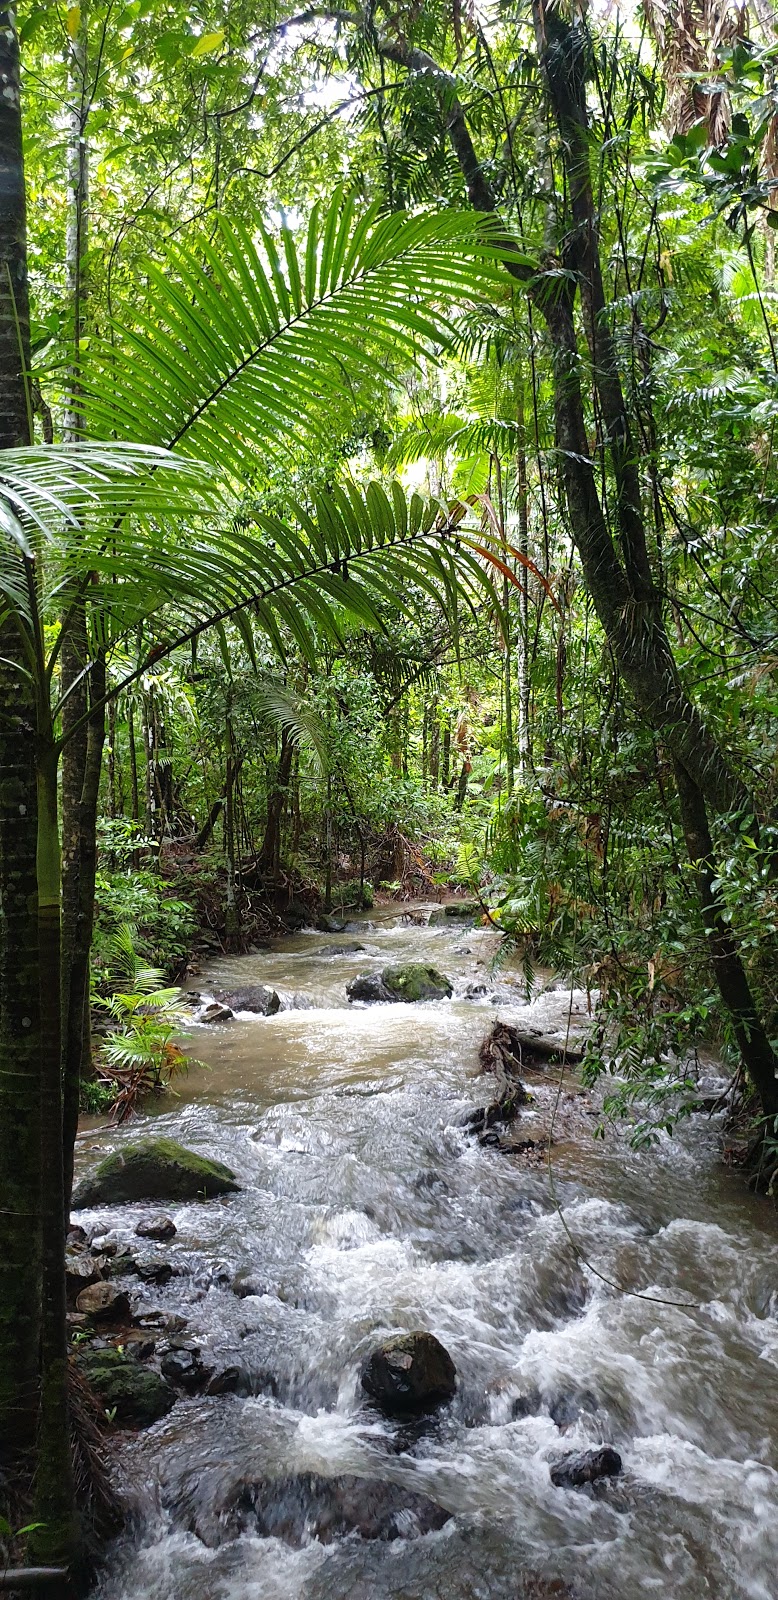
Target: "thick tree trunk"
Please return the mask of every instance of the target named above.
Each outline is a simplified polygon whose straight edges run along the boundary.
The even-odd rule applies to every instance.
[[[748,979],[715,887],[717,873],[714,850],[703,792],[679,763],[673,763],[685,840],[690,861],[696,866],[701,911],[712,966],[719,991],[731,1017],[742,1060],[767,1117],[778,1118],[778,1061],[762,1024]]]
[[[40,977],[38,951],[37,856],[37,800],[35,774],[36,708],[31,680],[25,673],[20,633],[11,621],[0,625],[0,1466],[7,1467],[34,1445],[38,1400],[38,1354],[41,1288],[40,1194],[41,1181],[40,1074]],[[4,87],[0,103],[0,449],[17,448],[31,441],[31,420],[24,375],[29,365],[29,318],[27,279],[25,199],[20,102],[19,54],[14,10],[0,5],[0,74]]]
[[[0,1471],[34,1444],[38,1399],[38,1334],[40,1315],[40,1037],[37,929],[37,812],[34,751],[35,713],[29,681],[9,663],[19,651],[19,638],[12,624],[0,627],[0,1011]],[[0,283],[0,316],[3,307]]]

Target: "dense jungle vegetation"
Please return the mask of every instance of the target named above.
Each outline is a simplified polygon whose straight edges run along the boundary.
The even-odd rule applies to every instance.
[[[778,348],[778,30],[769,5],[608,8],[455,0],[294,9],[272,0],[85,0],[0,8],[0,1223],[0,1533],[21,1563],[84,1570],[83,1461],[70,1426],[63,1256],[79,1109],[131,1108],[178,1067],[176,985],[199,956],[237,949],[372,899],[467,894],[522,955],[529,989],[539,966],[571,974],[601,996],[585,1073],[612,1073],[608,1103],[645,1142],[695,1105],[694,1050],[713,1042],[731,1065],[736,1154],[754,1183],[770,1188],[778,1150],[777,684]]]

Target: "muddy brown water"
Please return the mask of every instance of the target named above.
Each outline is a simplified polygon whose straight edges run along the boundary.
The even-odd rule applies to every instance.
[[[136,1309],[181,1313],[208,1366],[240,1365],[259,1393],[181,1400],[168,1417],[144,1434],[118,1436],[110,1447],[135,1508],[128,1532],[110,1552],[95,1600],[488,1600],[539,1593],[524,1575],[563,1580],[583,1600],[774,1600],[778,1590],[778,1226],[771,1208],[749,1197],[718,1165],[716,1125],[700,1117],[649,1153],[635,1154],[616,1135],[595,1143],[596,1106],[566,1081],[559,1102],[552,1188],[546,1169],[480,1146],[463,1135],[457,1119],[489,1096],[475,1074],[478,1043],[496,1015],[563,1033],[586,1024],[586,997],[552,985],[526,1008],[519,974],[490,974],[491,933],[421,927],[378,913],[341,937],[305,932],[262,954],[220,961],[197,981],[205,993],[258,981],[304,997],[310,1007],[191,1029],[190,1050],[203,1061],[160,1108],[125,1130],[85,1129],[77,1149],[80,1173],[118,1145],[153,1129],[230,1163],[244,1186],[235,1198],[173,1208],[178,1236],[162,1249],[180,1275],[158,1289],[130,1280]],[[380,1545],[353,1536],[296,1550],[274,1538],[220,1536],[219,1509],[237,1481],[309,1472],[365,1474],[430,1495],[454,1515],[442,1531]],[[427,1427],[403,1432],[364,1408],[357,1379],[361,1360],[378,1338],[416,1326],[432,1330],[458,1365],[458,1396]],[[407,959],[432,960],[456,981],[451,1002],[357,1008],[346,1005],[345,981],[358,972]],[[576,1491],[553,1488],[548,1464],[565,1451],[603,1443],[621,1451],[625,1473],[605,1486]],[[155,1206],[125,1206],[80,1214],[79,1220],[135,1247],[134,1228]],[[557,1095],[556,1075],[538,1076],[526,1130],[546,1125]],[[472,982],[499,988],[503,1004],[462,998]],[[256,1292],[239,1299],[229,1285],[242,1272]],[[334,955],[332,948],[357,938],[364,952]]]

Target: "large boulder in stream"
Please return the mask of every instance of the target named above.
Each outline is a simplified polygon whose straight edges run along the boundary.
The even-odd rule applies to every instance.
[[[255,984],[235,989],[225,993],[219,991],[218,998],[221,1004],[229,1008],[233,1012],[248,1012],[267,1017],[277,1014],[281,1009],[281,999],[276,991],[262,984]]]
[[[346,986],[346,995],[350,1002],[361,1002],[366,1004],[389,1003],[395,998],[384,985],[380,974],[361,974],[348,982]]]
[[[456,1385],[456,1369],[449,1353],[435,1336],[425,1331],[415,1331],[391,1338],[372,1351],[363,1364],[361,1375],[362,1388],[386,1413],[396,1416],[406,1416],[431,1411],[454,1396]]]
[[[405,1002],[412,1003],[450,998],[453,993],[453,987],[449,979],[433,966],[422,963],[409,963],[402,965],[385,967],[380,974],[361,974],[346,985],[346,992],[348,1000],[369,1003]]]
[[[233,1172],[225,1165],[197,1154],[168,1138],[158,1138],[123,1147],[105,1159],[91,1176],[80,1183],[74,1192],[72,1204],[75,1209],[149,1200],[188,1201],[236,1192],[240,1187]]]
[[[316,1540],[326,1545],[353,1532],[368,1541],[391,1541],[418,1537],[440,1528],[450,1520],[450,1514],[428,1496],[390,1482],[346,1474],[331,1478],[313,1472],[259,1481],[244,1480],[236,1486],[226,1512],[226,1524],[230,1536],[243,1531],[264,1537],[275,1537],[297,1548]]]
[[[606,1446],[598,1449],[568,1454],[551,1465],[550,1470],[551,1480],[555,1487],[576,1488],[590,1484],[604,1477],[614,1477],[622,1472],[622,1458],[613,1447]]]
[[[176,1394],[171,1385],[157,1373],[144,1367],[138,1360],[114,1349],[80,1351],[75,1358],[78,1369],[98,1398],[105,1410],[114,1416],[119,1425],[134,1428],[146,1428],[167,1414],[175,1404]]]
[[[472,923],[483,915],[482,909],[477,901],[454,901],[432,912],[428,920],[428,926],[443,926],[455,922],[467,922]]]

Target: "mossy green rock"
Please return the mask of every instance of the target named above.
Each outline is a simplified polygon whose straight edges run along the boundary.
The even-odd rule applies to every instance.
[[[391,999],[410,1003],[451,997],[454,990],[448,978],[433,966],[420,963],[410,963],[404,965],[384,968],[381,974],[381,980]]]
[[[72,1201],[74,1209],[146,1200],[186,1201],[213,1197],[237,1191],[240,1187],[233,1172],[227,1166],[194,1153],[171,1139],[160,1138],[127,1146],[106,1158],[91,1176],[77,1186]]]
[[[76,1356],[76,1363],[79,1370],[99,1399],[106,1411],[115,1415],[115,1419],[120,1425],[138,1428],[146,1428],[169,1413],[176,1400],[176,1393],[172,1386],[156,1372],[145,1368],[136,1360],[115,1349],[85,1351]]]
[[[474,922],[482,913],[482,909],[478,902],[472,901],[454,901],[433,912],[429,918],[428,926],[441,926],[453,921]]]

